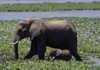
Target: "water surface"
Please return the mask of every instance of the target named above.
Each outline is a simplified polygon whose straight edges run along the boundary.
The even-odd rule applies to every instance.
[[[100,59],[99,59],[95,57],[91,57],[90,55],[90,59],[92,60],[89,61],[93,61],[97,63],[91,65],[91,66],[95,66],[100,65]]]
[[[100,11],[92,11],[86,10],[88,11],[63,11],[49,12],[0,12],[0,21],[2,19],[3,20],[7,20],[20,19],[24,20],[25,19],[31,17],[45,18],[61,17],[81,17],[94,18],[100,18]]]

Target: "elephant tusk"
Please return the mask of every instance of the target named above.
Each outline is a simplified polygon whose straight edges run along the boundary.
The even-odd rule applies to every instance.
[[[14,45],[18,43],[18,41],[14,42],[16,43],[11,43],[9,44]]]

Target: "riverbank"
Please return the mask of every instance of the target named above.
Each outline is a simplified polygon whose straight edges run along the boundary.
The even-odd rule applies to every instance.
[[[39,3],[29,4],[31,3],[27,4],[19,4],[21,3],[15,4],[4,4],[0,5],[0,12],[38,12],[53,11],[65,11],[80,10],[100,10],[100,2],[97,2],[95,1],[91,3],[74,3],[70,2],[64,3],[53,3],[47,2],[43,3]]]

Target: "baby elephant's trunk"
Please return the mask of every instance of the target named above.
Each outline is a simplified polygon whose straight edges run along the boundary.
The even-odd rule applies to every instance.
[[[72,54],[71,56],[70,50],[67,55],[67,57],[66,61],[70,61],[68,60],[72,59]]]
[[[50,57],[50,53],[48,56],[48,60],[50,60],[49,57]]]

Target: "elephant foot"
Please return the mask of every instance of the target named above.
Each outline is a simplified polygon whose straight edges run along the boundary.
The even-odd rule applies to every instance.
[[[77,58],[76,61],[82,61],[82,59],[81,58]]]
[[[34,56],[29,54],[25,56],[24,59],[24,60],[27,59],[32,58],[30,57]]]
[[[76,57],[75,55],[76,61],[82,61],[82,60],[78,54],[77,55]]]
[[[38,55],[38,57],[40,60],[44,60],[44,55]]]
[[[40,60],[44,60],[44,56],[43,58],[39,58]]]

